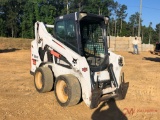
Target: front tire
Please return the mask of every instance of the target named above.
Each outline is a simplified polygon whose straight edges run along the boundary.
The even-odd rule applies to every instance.
[[[54,86],[55,94],[57,100],[59,104],[63,107],[67,106],[71,106],[75,105],[80,101],[81,95],[81,89],[79,81],[76,77],[70,74],[66,74],[68,75],[62,75],[58,77],[57,78]]]
[[[37,91],[41,93],[47,92],[51,91],[51,90],[53,87],[53,75],[51,69],[47,67],[40,67],[36,69],[34,77],[34,84]]]

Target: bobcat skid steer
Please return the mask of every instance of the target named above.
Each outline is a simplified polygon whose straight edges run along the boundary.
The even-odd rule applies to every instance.
[[[34,82],[36,90],[41,93],[51,91],[53,88],[58,103],[62,106],[70,106],[75,105],[80,102],[81,97],[88,107],[93,108],[97,107],[101,101],[105,101],[111,98],[121,97],[121,86],[122,82],[120,78],[121,78],[121,70],[124,63],[124,58],[108,50],[107,40],[106,33],[106,28],[108,23],[108,19],[107,17],[81,12],[77,12],[69,14],[56,18],[54,25],[48,25],[41,22],[35,22],[35,39],[31,43],[31,74],[34,75]],[[48,27],[52,29],[53,33],[51,34],[47,31]]]

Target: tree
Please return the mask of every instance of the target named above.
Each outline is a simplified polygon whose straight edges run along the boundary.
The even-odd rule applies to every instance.
[[[118,5],[119,5],[118,2],[116,2],[111,5],[113,5],[113,9],[114,13],[113,13],[115,18],[114,19],[115,26],[114,29],[114,35],[117,36],[117,17]]]
[[[138,27],[139,17],[139,13],[137,11],[136,13],[131,15],[129,19],[129,23],[131,27],[132,25],[133,30],[132,28],[132,36],[137,36],[138,32]],[[141,21],[142,23],[142,20]],[[137,33],[136,34],[136,32],[137,32]]]
[[[117,2],[114,2],[114,0],[26,0],[4,0],[2,1],[4,2],[0,1],[0,36],[14,37],[33,38],[34,36],[34,23],[37,21],[41,21],[45,23],[52,24],[54,23],[56,17],[70,13],[81,11],[97,14],[105,16],[109,16],[110,19],[109,24],[110,29],[108,29],[110,34],[114,36],[120,35],[121,36],[136,36],[138,32],[138,26],[139,14],[137,11],[135,14],[131,15],[128,22],[124,21],[127,15],[126,9],[127,11],[127,7],[126,5],[122,5]],[[156,29],[154,30],[151,25],[146,27],[147,26],[142,26],[142,39],[144,43],[148,43],[148,38],[152,38],[150,42],[153,43],[159,39],[160,42],[160,23],[156,25]]]
[[[22,18],[21,24],[21,28],[22,32],[21,30],[21,36],[25,38],[33,38],[34,36],[34,32],[33,28],[35,20],[34,17],[35,19],[34,12],[34,6],[36,3],[35,4],[31,2],[27,1],[29,2],[25,2],[23,13]],[[31,9],[28,9],[29,8]]]
[[[18,36],[19,28],[19,23],[20,25],[19,20],[19,16],[20,6],[20,2],[16,0],[11,0],[7,2],[6,2],[4,6],[4,11],[6,16],[5,16],[7,31],[8,36],[10,36],[10,32],[11,33],[11,37],[16,37]]]
[[[155,33],[154,35],[153,33],[154,37],[155,42],[159,41],[160,43],[160,23],[158,23],[157,25],[156,23]]]
[[[119,5],[120,9],[119,7],[119,10],[117,10],[117,15],[118,19],[120,22],[120,35],[122,31],[123,26],[122,28],[123,25],[122,24],[123,20],[127,17],[127,12],[126,14],[127,6],[125,5]]]
[[[5,24],[6,24],[4,10],[4,3],[1,3],[0,1],[0,36],[5,36],[6,29]]]

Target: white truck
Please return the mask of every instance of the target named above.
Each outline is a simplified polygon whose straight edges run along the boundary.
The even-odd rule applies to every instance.
[[[54,25],[48,25],[41,22],[35,22],[35,39],[31,43],[31,68],[30,72],[34,77],[34,81],[36,90],[41,93],[51,91],[53,88],[58,103],[62,106],[69,106],[76,105],[80,100],[82,98],[88,107],[93,108],[97,107],[101,101],[105,101],[111,98],[122,97],[121,90],[122,90],[121,86],[122,82],[121,77],[121,70],[124,64],[124,58],[120,55],[118,55],[108,50],[108,47],[106,33],[106,29],[108,22],[108,18],[106,17],[89,13],[79,12],[68,14],[63,16],[57,17]],[[54,32],[51,34],[46,30],[50,27]]]

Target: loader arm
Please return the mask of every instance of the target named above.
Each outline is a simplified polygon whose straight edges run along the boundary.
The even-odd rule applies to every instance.
[[[83,77],[84,78],[81,82],[82,87],[83,86],[82,90],[84,94],[81,95],[86,98],[84,100],[88,106],[90,106],[90,102],[89,98],[91,95],[91,85],[92,87],[90,80],[91,80],[90,75],[90,69],[85,57],[83,57],[78,54],[66,46],[56,39],[49,33],[48,33],[46,29],[46,25],[42,22],[36,22],[35,25],[35,40],[30,44],[32,45],[31,50],[31,72],[33,75],[37,68],[41,66],[45,60],[43,61],[40,58],[40,56],[37,49],[42,48],[43,51],[47,45],[47,49],[51,51],[54,51],[56,54],[53,54],[53,59],[56,59],[57,56],[55,55],[58,54],[61,56],[65,57],[65,58],[70,65],[73,70],[77,72],[75,73],[80,73]],[[33,65],[34,60],[38,63],[34,64]],[[53,74],[57,77],[59,74],[59,73],[57,74]],[[55,60],[53,60],[54,66],[55,64]]]
[[[52,50],[56,51],[59,54],[66,58],[67,60],[72,66],[75,70],[79,70],[79,63],[78,61],[80,60],[81,56],[66,46],[56,39],[49,33],[48,32],[46,29],[46,25],[42,22],[36,22],[35,25],[35,30],[36,40],[39,47],[42,47],[42,49],[45,49],[45,46],[48,46],[48,48],[51,52]],[[54,53],[53,55],[55,55]]]

